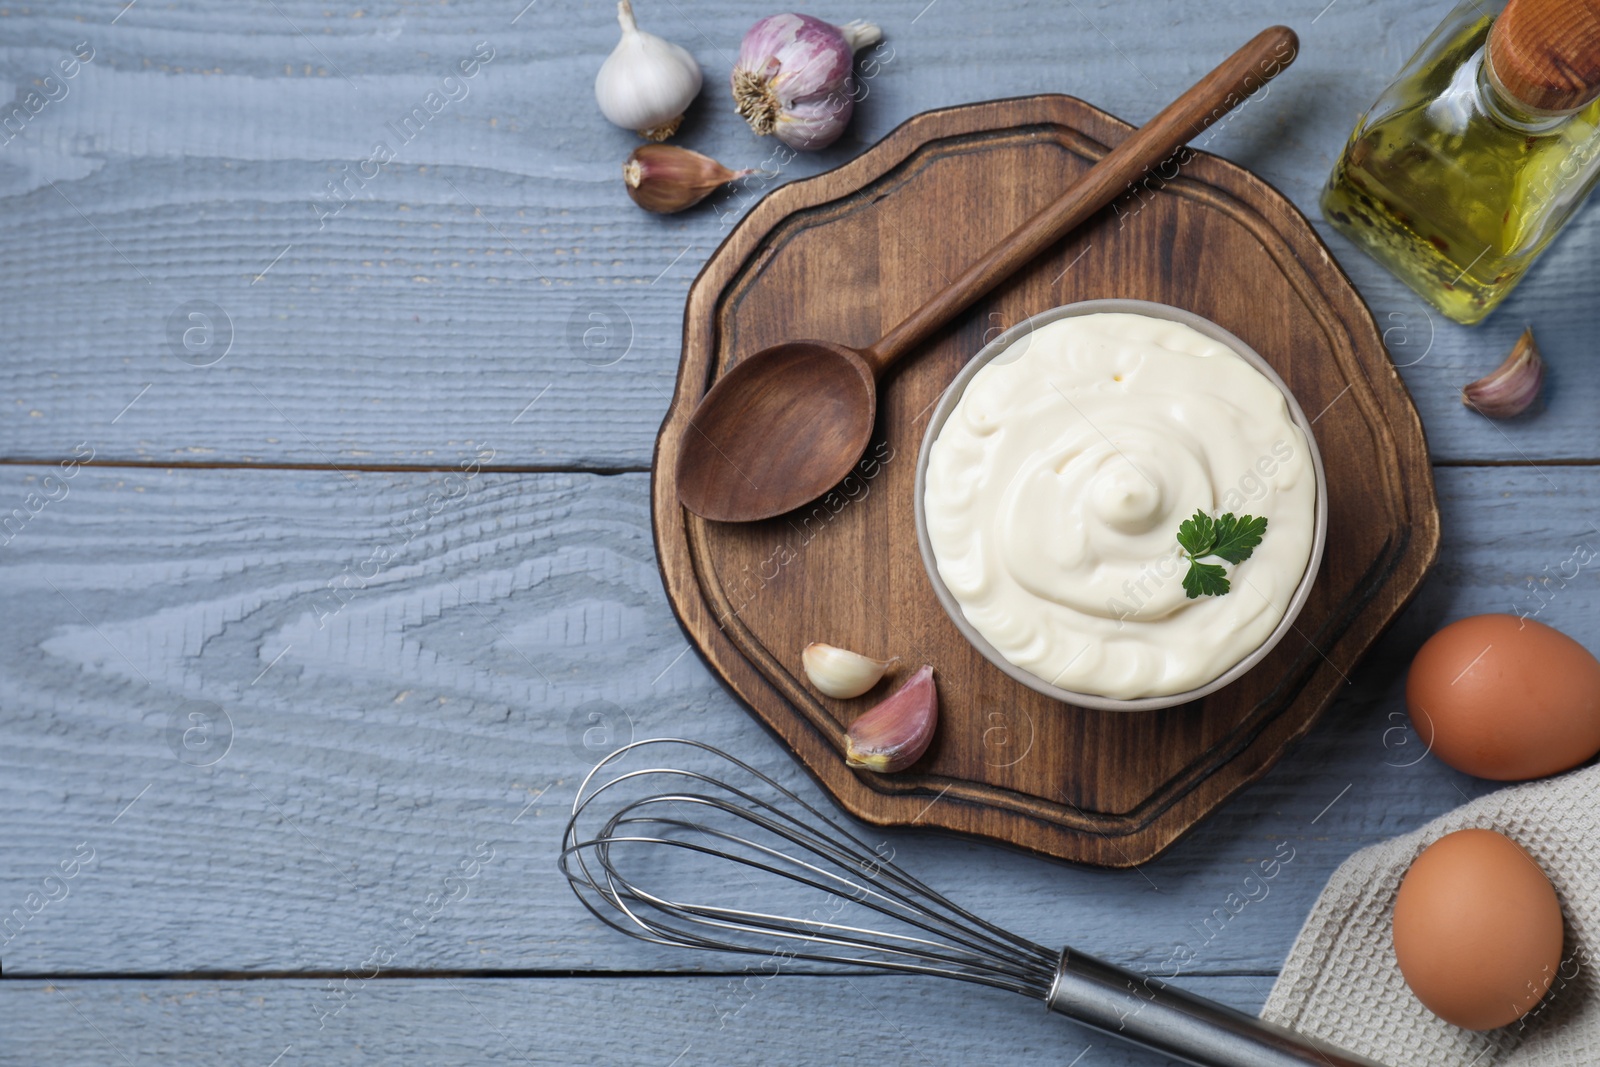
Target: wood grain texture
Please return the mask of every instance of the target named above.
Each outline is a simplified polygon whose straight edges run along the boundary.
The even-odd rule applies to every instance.
[[[646,477],[480,475],[469,494],[431,520],[393,567],[318,631],[312,604],[331,578],[406,536],[408,514],[443,485],[442,475],[245,471],[97,471],[91,466],[0,552],[10,610],[0,619],[1,807],[8,860],[0,869],[0,919],[10,915],[85,841],[97,859],[0,947],[5,974],[340,970],[360,966],[380,941],[395,949],[394,967],[432,969],[719,970],[727,960],[648,949],[589,920],[553,867],[563,811],[597,751],[626,736],[686,735],[717,744],[814,797],[814,789],[779,745],[727,696],[676,631],[650,557]],[[1400,691],[1408,658],[1434,628],[1468,613],[1544,608],[1539,618],[1600,649],[1600,608],[1592,566],[1560,586],[1576,547],[1600,548],[1590,517],[1600,499],[1600,470],[1441,470],[1440,493],[1448,539],[1434,577],[1309,736],[1277,767],[1155,863],[1121,873],[1076,869],[971,841],[885,830],[901,864],[950,896],[1042,943],[1065,943],[1132,966],[1159,967],[1181,942],[1195,949],[1197,971],[1274,972],[1328,873],[1355,848],[1411,829],[1489,788],[1415,754]],[[173,750],[173,715],[191,701],[220,705],[232,721],[232,748],[210,768],[180,761]],[[1297,853],[1267,900],[1211,934],[1204,924],[1256,862],[1283,841]],[[482,840],[499,850],[461,899],[413,934],[410,918]],[[21,501],[46,471],[0,469],[0,499]]]
[[[317,1064],[527,1064],[555,1067],[584,1063],[645,1067],[705,1067],[738,1063],[825,1067],[846,1063],[941,1065],[996,1063],[1058,1067],[1073,1061],[1110,1067],[1154,1067],[1172,1062],[1083,1029],[1015,995],[929,979],[766,977],[748,982],[743,977],[687,979],[381,980],[364,983],[319,1030],[320,1012],[331,1000],[322,981],[73,981],[0,983],[0,1011],[9,1020],[0,1050],[15,1062],[58,1066],[230,1064],[283,1067]],[[1192,990],[1254,1013],[1265,999],[1266,979],[1236,975],[1188,982]]]
[[[922,824],[984,836],[1065,859],[1120,868],[1149,860],[1269,765],[1309,727],[1370,644],[1413,594],[1436,554],[1440,530],[1422,428],[1365,308],[1293,208],[1248,173],[1204,155],[1151,179],[1162,192],[1120,198],[962,315],[880,386],[878,428],[858,469],[822,500],[762,523],[707,522],[683,508],[677,491],[708,387],[769,345],[794,337],[827,337],[843,345],[866,346],[1130,135],[1128,126],[1071,97],[1036,96],[921,115],[844,169],[773,194],[735,230],[690,291],[678,394],[662,430],[654,474],[656,544],[674,609],[714,668],[854,815],[882,825]],[[1157,301],[1201,314],[1243,339],[1278,371],[1311,419],[1327,472],[1328,550],[1310,600],[1289,635],[1247,677],[1194,705],[1132,715],[1063,706],[1002,674],[960,635],[936,601],[917,547],[912,504],[914,469],[930,411],[959,369],[996,329],[1063,304],[1112,295]],[[797,653],[814,639],[936,668],[942,721],[934,750],[893,778],[846,769],[843,731],[871,702],[821,699],[798,672]],[[1011,194],[978,213],[958,205],[995,187]],[[996,750],[995,737],[1027,737],[1030,747]],[[940,241],[911,238],[938,217]],[[1189,269],[1203,255],[1214,270]]]
[[[1566,111],[1580,108],[1600,94],[1600,4],[1594,0],[1511,0],[1492,26],[1487,44],[1493,73],[1516,100],[1541,110]]]
[[[633,208],[617,172],[636,139],[600,120],[591,97],[592,74],[615,40],[614,5],[604,0],[532,7],[496,0],[420,5],[138,3],[112,25],[125,0],[85,0],[65,9],[10,6],[0,18],[0,73],[21,91],[86,39],[97,57],[0,152],[0,319],[8,357],[0,367],[0,457],[59,458],[87,439],[109,460],[448,466],[488,441],[503,465],[644,469],[671,392],[688,281],[766,186],[735,187],[687,214],[660,219]],[[888,38],[846,138],[829,150],[781,163],[732,111],[721,82],[742,29],[768,10],[736,0],[710,0],[679,11],[663,3],[650,16],[657,31],[690,47],[708,75],[680,142],[730,164],[780,169],[775,185],[841,165],[910,116],[930,108],[1040,92],[1072,92],[1133,123],[1145,120],[1253,28],[1286,18],[1302,35],[1302,53],[1285,77],[1209,134],[1202,147],[1253,168],[1317,221],[1316,194],[1357,117],[1440,17],[1429,6],[1353,0],[1297,14],[1267,0],[1166,0],[1138,5],[1002,0],[977,9],[952,0],[880,0],[871,11]],[[1587,373],[1600,216],[1585,211],[1497,315],[1475,331],[1440,320],[1382,269],[1316,222],[1372,307],[1425,417],[1435,455],[1444,461],[1600,458],[1586,415],[1600,405],[1600,378]],[[1546,415],[1497,427],[1461,409],[1456,390],[1493,368],[1529,322],[1552,366]],[[470,87],[320,229],[315,207],[329,182],[344,177],[481,40],[497,51]],[[233,324],[233,350],[210,368],[183,363],[168,340],[168,319],[194,299],[219,305]]]
[[[870,349],[866,359],[880,378],[900,358],[921,347],[946,328],[956,316],[1014,276],[1027,263],[1067,237],[1108,204],[1139,185],[1170,156],[1259,91],[1292,62],[1299,49],[1295,32],[1280,25],[1261,30],[1148,120],[1109,147],[1090,170],[1070,174],[1060,193],[996,246],[956,274],[951,283],[892,327]],[[967,197],[952,197],[949,214],[955,216],[997,193],[1027,199],[1027,182],[1020,167],[1017,172],[996,171],[993,181],[977,187]],[[885,283],[891,285],[898,271],[886,271]]]

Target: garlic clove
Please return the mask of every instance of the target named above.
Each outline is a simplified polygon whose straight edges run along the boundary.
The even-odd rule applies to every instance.
[[[631,199],[648,211],[665,214],[681,211],[699,202],[722,185],[755,172],[751,170],[732,171],[710,157],[677,146],[650,144],[636,148],[622,167],[624,182]]]
[[[1524,331],[1503,363],[1494,372],[1462,388],[1462,400],[1465,405],[1491,418],[1509,418],[1522,413],[1538,398],[1544,379],[1544,363],[1530,328]]]
[[[702,87],[702,71],[694,58],[685,48],[637,28],[630,0],[618,0],[618,18],[622,31],[621,38],[602,66],[595,79],[595,96],[605,118],[652,141],[662,141],[677,131],[685,112]]]
[[[883,37],[877,26],[858,20],[839,27],[808,15],[779,14],[760,20],[745,34],[730,82],[737,109],[758,135],[774,134],[789,147],[810,151],[828,146],[841,135],[854,110],[855,88],[853,69],[855,50],[877,43]]]
[[[889,697],[852,723],[846,734],[846,761],[849,766],[867,769],[880,773],[894,773],[905,769],[922,757],[932,740],[938,722],[938,699],[931,666],[923,666]]]
[[[897,661],[898,656],[887,660],[878,660],[844,649],[821,643],[812,643],[802,651],[802,664],[806,674],[813,686],[826,695],[842,699],[854,698],[867,692],[880,681],[891,664]]]

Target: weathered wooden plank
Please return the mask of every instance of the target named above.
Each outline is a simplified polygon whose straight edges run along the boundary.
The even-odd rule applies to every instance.
[[[91,463],[66,480],[41,468],[0,468],[0,501],[27,508],[30,492],[56,496],[0,547],[0,584],[10,595],[0,626],[0,822],[9,860],[0,873],[0,918],[22,912],[0,948],[7,974],[356,969],[381,944],[394,950],[393,967],[469,969],[717,969],[727,961],[644,947],[600,927],[583,913],[553,868],[561,820],[582,774],[609,739],[680,734],[711,741],[798,785],[794,764],[712,681],[670,620],[651,557],[645,476],[434,474],[96,469]],[[1416,755],[1402,724],[1399,689],[1406,659],[1430,628],[1465,613],[1539,606],[1526,584],[1600,540],[1591,522],[1600,470],[1441,469],[1446,538],[1442,563],[1414,606],[1353,679],[1348,695],[1279,767],[1147,869],[1113,872],[1074,869],[975,843],[912,833],[885,834],[903,864],[955,899],[1045,944],[1066,942],[1115,960],[1156,967],[1181,943],[1195,949],[1197,972],[1275,970],[1327,873],[1355,847],[1411,828],[1486,788]],[[1600,609],[1591,568],[1547,586],[1541,617],[1600,648]],[[1247,872],[1282,841],[1296,851],[1268,898],[1220,926],[1206,926]],[[495,850],[459,899],[432,915],[445,884],[484,842]],[[94,855],[62,881],[80,843]]]
[[[343,1001],[328,995],[326,981],[9,981],[0,983],[0,1010],[8,1020],[2,1047],[9,1062],[59,1065],[239,1063],[261,1065],[418,1063],[571,1065],[593,1063],[654,1067],[740,1064],[833,1065],[844,1063],[1061,1065],[1076,1062],[1114,1067],[1150,1067],[1171,1062],[1070,1023],[1011,993],[959,986],[932,978],[872,977],[825,978],[787,975],[758,981],[727,977],[600,979],[473,980],[460,978],[375,980],[353,987]],[[1272,980],[1268,977],[1236,976],[1193,979],[1186,987],[1245,1010],[1258,1011]]]
[[[82,40],[95,55],[0,151],[0,326],[9,357],[1,368],[0,457],[60,458],[87,441],[104,457],[138,461],[449,466],[488,443],[500,465],[643,468],[675,374],[686,283],[756,192],[732,190],[684,216],[652,218],[626,203],[616,172],[634,139],[600,120],[591,97],[592,74],[616,35],[609,0],[561,6],[490,0],[436,6],[215,3],[178,8],[93,0],[65,14],[47,6],[4,11],[0,72],[21,87],[42,78]],[[1204,138],[1204,146],[1253,167],[1315,218],[1315,194],[1353,120],[1437,19],[1437,9],[1353,0],[1295,14],[1268,0],[1230,0],[1225,5],[999,2],[982,6],[902,0],[828,13],[840,19],[868,13],[888,30],[852,130],[837,147],[779,165],[728,108],[722,84],[741,31],[766,8],[716,0],[687,9],[648,4],[640,18],[695,51],[709,83],[681,141],[735,165],[773,164],[784,182],[837,165],[921,109],[1048,90],[1078,93],[1128,120],[1142,121],[1257,27],[1284,18],[1302,32],[1303,52],[1294,70]],[[1583,373],[1600,218],[1588,211],[1492,323],[1473,332],[1446,323],[1338,237],[1331,244],[1377,313],[1423,410],[1438,458],[1600,457],[1585,415],[1600,401],[1600,380]],[[1549,412],[1519,424],[1492,425],[1460,409],[1455,390],[1494,364],[1530,321],[1553,364]],[[457,95],[411,134],[394,132],[431,91]],[[470,81],[444,82],[482,41],[494,54]],[[361,172],[380,140],[398,156]]]

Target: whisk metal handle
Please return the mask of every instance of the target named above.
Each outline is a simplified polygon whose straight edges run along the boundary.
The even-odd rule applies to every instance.
[[[1300,1034],[1170,986],[1152,976],[1136,973],[1069,950],[1063,952],[1045,1003],[1049,1009],[1115,1037],[1136,1043],[1171,1057],[1201,1067],[1383,1067],[1373,1061],[1314,1041]]]

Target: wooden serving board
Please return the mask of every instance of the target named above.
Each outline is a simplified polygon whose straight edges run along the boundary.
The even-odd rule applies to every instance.
[[[1117,868],[1147,861],[1271,765],[1313,723],[1373,641],[1413,595],[1438,553],[1439,517],[1421,423],[1366,307],[1302,215],[1278,192],[1242,168],[1199,152],[1172,181],[1155,174],[962,317],[882,382],[876,437],[858,471],[817,504],[766,522],[735,525],[703,521],[678,505],[673,470],[692,410],[714,380],[741,357],[780,340],[814,337],[865,347],[1085,171],[1133,128],[1076,98],[1048,95],[952,108],[916,116],[848,165],[774,190],[742,220],[705,266],[688,294],[681,371],[654,457],[653,518],[660,563],[673,609],[710,667],[851,814],[873,824],[935,827],[984,837],[1068,860]],[[1096,712],[1055,702],[1008,679],[967,644],[938,605],[919,556],[913,523],[912,475],[931,407],[960,367],[1002,328],[1056,305],[1105,296],[1165,302],[1209,317],[1260,352],[1286,381],[1312,420],[1327,470],[1330,518],[1327,549],[1315,590],[1291,634],[1243,680],[1195,704],[1147,713]],[[813,639],[935,668],[941,703],[940,731],[927,755],[908,771],[890,777],[849,770],[842,759],[844,729],[893,685],[848,702],[822,697],[806,684],[798,656]]]

